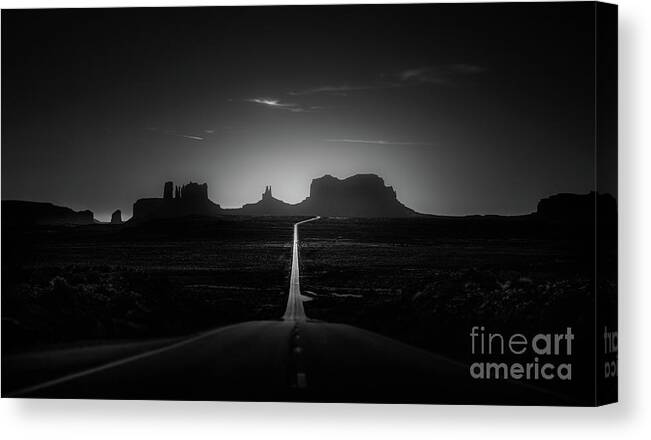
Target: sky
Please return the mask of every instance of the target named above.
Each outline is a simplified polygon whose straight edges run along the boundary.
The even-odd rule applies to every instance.
[[[446,215],[487,214],[520,214],[534,211],[539,199],[559,192],[587,192],[593,187],[594,91],[594,17],[591,3],[517,4],[308,7],[249,7],[2,11],[2,199],[46,201],[80,210],[91,209],[103,221],[117,208],[128,218],[138,197],[161,197],[164,181],[208,183],[210,199],[226,208],[258,201],[266,185],[272,185],[274,197],[296,204],[308,196],[311,179],[327,174],[343,178],[359,173],[376,173],[396,189],[400,201],[419,212]]]

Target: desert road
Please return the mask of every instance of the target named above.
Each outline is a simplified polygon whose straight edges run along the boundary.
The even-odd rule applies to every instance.
[[[286,310],[283,316],[283,320],[290,321],[305,321],[306,317],[300,292],[299,258],[298,247],[298,226],[302,224],[320,219],[318,216],[313,218],[296,223],[293,227],[293,239],[292,262],[290,278],[290,286]]]
[[[194,400],[229,400],[418,403],[487,403],[536,404],[567,403],[557,396],[515,383],[503,381],[480,381],[469,378],[468,366],[366,330],[343,324],[312,321],[306,316],[300,294],[299,271],[299,225],[319,217],[294,224],[291,276],[286,310],[281,320],[248,322],[220,328],[109,362],[86,367],[75,372],[7,392],[3,385],[3,397]],[[68,362],[74,362],[75,357],[84,358],[82,350],[66,353]],[[43,357],[37,367],[47,370],[49,361],[55,357]]]

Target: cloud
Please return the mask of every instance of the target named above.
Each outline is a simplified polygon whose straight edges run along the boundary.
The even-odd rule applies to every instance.
[[[316,112],[330,108],[318,105],[307,105],[295,101],[304,99],[300,96],[320,95],[347,96],[349,92],[415,87],[427,85],[453,85],[460,82],[462,78],[478,74],[486,70],[481,66],[470,64],[447,64],[412,68],[387,74],[380,74],[377,79],[366,83],[357,83],[329,84],[288,91],[281,95],[295,97],[290,101],[285,101],[279,98],[265,97],[244,98],[244,102],[256,104],[270,109],[281,110],[296,113]],[[386,141],[368,141],[367,143],[382,144]],[[386,142],[396,145],[404,143]],[[349,139],[340,141],[353,142]],[[356,143],[363,143],[361,139]]]
[[[272,107],[284,108],[291,107],[294,105],[292,104],[284,104],[280,103],[280,101],[276,99],[266,98],[251,98],[253,99],[248,99],[245,101],[260,104]]]
[[[160,129],[157,127],[148,127],[147,130],[169,136],[179,137],[192,140],[199,141],[204,141],[205,139],[204,137],[188,134],[180,133],[176,131],[167,129]]]
[[[177,135],[184,138],[200,141],[202,141],[206,138],[200,137],[199,136],[180,134],[182,135]]]
[[[398,74],[398,78],[404,83],[416,82],[423,83],[437,83],[443,82],[443,76],[437,68],[429,67],[421,67],[423,68],[410,69],[402,71]]]
[[[348,92],[411,87],[428,84],[439,84],[441,85],[453,83],[461,77],[477,74],[487,70],[481,66],[469,64],[448,64],[446,65],[426,66],[407,69],[387,75],[381,75],[385,79],[370,81],[368,83],[354,84],[331,84],[290,91],[288,95],[295,96],[321,94],[337,95],[346,96]]]
[[[357,139],[341,138],[343,139],[324,139],[325,142],[332,143],[348,143],[363,144],[386,145],[413,145],[411,146],[420,145],[431,145],[430,143],[418,142],[403,142],[397,141],[379,140]]]
[[[347,84],[339,85],[325,85],[299,90],[290,91],[289,94],[295,96],[315,94],[329,94],[346,96],[347,92],[365,90],[386,88],[399,86],[396,84],[385,82],[379,82],[377,83],[363,84],[351,85]]]
[[[404,70],[397,75],[398,79],[405,85],[416,84],[425,84],[429,83],[436,84],[448,84],[453,82],[461,76],[474,75],[482,72],[486,69],[480,66],[467,64],[449,64],[451,65],[433,66],[429,66]]]
[[[244,100],[247,102],[263,105],[270,108],[290,111],[291,112],[310,112],[319,110],[324,108],[319,106],[305,106],[295,103],[281,102],[280,100],[273,98],[252,98]]]

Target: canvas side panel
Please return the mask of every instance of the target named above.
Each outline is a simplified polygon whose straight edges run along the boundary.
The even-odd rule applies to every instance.
[[[596,54],[596,99],[595,162],[596,216],[596,251],[595,274],[596,302],[595,319],[596,354],[596,375],[595,404],[599,405],[616,402],[618,397],[617,339],[617,261],[617,181],[618,177],[617,156],[618,132],[617,94],[618,73],[617,24],[618,10],[615,4],[595,3],[596,36],[595,46]]]

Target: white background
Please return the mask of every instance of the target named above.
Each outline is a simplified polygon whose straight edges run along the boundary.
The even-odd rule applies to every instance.
[[[0,399],[0,433],[4,439],[27,438],[61,439],[82,438],[102,439],[135,438],[143,439],[212,438],[303,438],[318,439],[361,438],[386,439],[440,436],[445,439],[509,439],[592,438],[596,439],[651,438],[651,353],[651,291],[648,279],[651,270],[650,213],[651,163],[650,159],[651,91],[651,2],[647,0],[623,0],[618,2],[620,18],[619,42],[620,52],[619,76],[620,94],[620,182],[619,197],[620,219],[620,360],[620,403],[600,408],[574,408],[380,405],[243,403],[206,402],[85,401],[81,400],[60,401]],[[146,6],[217,4],[217,1],[64,1],[1,1],[2,8],[35,7]],[[257,5],[278,3],[271,1],[257,1]],[[220,2],[234,4],[247,2]]]

